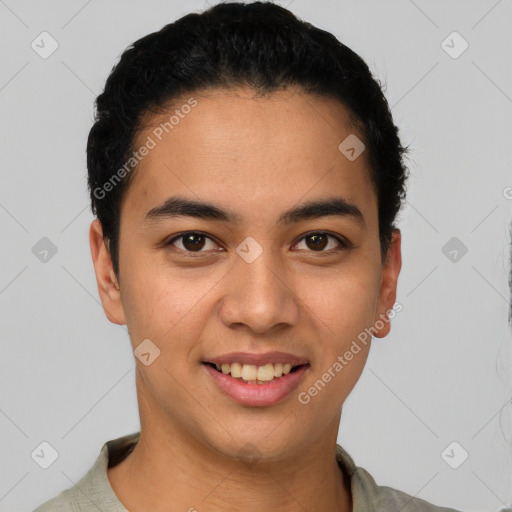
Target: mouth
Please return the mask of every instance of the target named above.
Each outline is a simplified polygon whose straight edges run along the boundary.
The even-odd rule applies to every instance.
[[[248,407],[266,407],[273,406],[291,396],[294,391],[307,376],[310,364],[298,361],[291,363],[269,363],[262,365],[247,364],[205,361],[201,364],[215,388],[239,404]]]
[[[230,363],[222,363],[222,364],[206,361],[202,363],[212,368],[222,374],[227,375],[236,380],[249,384],[265,385],[282,378],[287,375],[292,374],[304,367],[309,366],[309,363],[270,363],[263,365],[244,364],[236,362]]]

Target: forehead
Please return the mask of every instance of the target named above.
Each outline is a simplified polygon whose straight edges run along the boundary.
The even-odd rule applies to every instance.
[[[226,91],[221,89],[200,92],[174,100],[172,105],[160,114],[146,115],[135,140],[134,148],[151,147],[140,160],[135,169],[133,180],[125,195],[122,205],[130,205],[131,214],[143,217],[146,212],[172,195],[178,195],[204,199],[237,210],[254,208],[279,211],[279,205],[290,205],[302,200],[336,192],[351,201],[367,203],[376,197],[370,178],[366,151],[352,162],[338,148],[348,136],[355,136],[362,141],[363,137],[351,123],[349,111],[337,100],[308,94],[296,89],[275,92],[263,97],[255,97],[255,91],[244,89]]]

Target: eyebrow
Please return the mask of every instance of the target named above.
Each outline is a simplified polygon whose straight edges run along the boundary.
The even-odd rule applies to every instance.
[[[148,211],[143,222],[156,223],[162,220],[176,217],[187,216],[201,219],[235,223],[241,221],[241,216],[233,211],[223,209],[210,203],[179,197],[170,197],[161,204]],[[325,199],[305,202],[282,213],[278,220],[278,224],[285,225],[327,216],[333,216],[346,217],[354,220],[366,228],[366,223],[361,210],[354,204],[341,197],[333,197]]]

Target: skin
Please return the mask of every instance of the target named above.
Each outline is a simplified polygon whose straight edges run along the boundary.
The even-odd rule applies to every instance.
[[[121,205],[120,269],[117,281],[98,219],[90,226],[90,243],[100,298],[108,320],[128,326],[133,349],[147,337],[160,349],[160,355],[149,367],[136,360],[136,381],[141,427],[140,441],[129,457],[107,472],[110,483],[123,505],[131,511],[208,511],[245,510],[315,511],[352,510],[351,487],[335,460],[335,449],[343,403],[362,374],[370,346],[369,342],[306,406],[297,400],[298,393],[308,389],[344,353],[363,330],[372,326],[394,306],[401,263],[400,230],[395,230],[385,261],[381,261],[378,231],[377,200],[365,153],[351,162],[337,148],[350,133],[363,137],[350,124],[348,111],[340,102],[291,89],[256,98],[250,89],[212,90],[192,95],[199,103],[141,162]],[[298,389],[275,406],[245,407],[225,395],[202,368],[201,361],[233,351],[263,352],[279,350],[306,357],[311,364]],[[241,215],[240,222],[230,223],[186,217],[170,218],[154,224],[144,223],[146,213],[172,195],[210,202]],[[335,195],[354,203],[364,215],[364,225],[350,217],[332,216],[306,220],[282,226],[275,223],[282,212],[298,204]],[[198,229],[213,237],[205,240],[200,253],[190,251],[180,238],[166,248],[165,244],[178,234]],[[237,246],[249,235],[263,247],[263,253],[250,265],[236,253]],[[324,229],[346,238],[353,246],[346,249],[329,236],[320,250],[304,236]],[[136,139],[142,143],[163,118],[154,115]],[[251,464],[238,453],[250,443],[257,447],[257,460]],[[389,334],[390,322],[375,334],[379,338]]]

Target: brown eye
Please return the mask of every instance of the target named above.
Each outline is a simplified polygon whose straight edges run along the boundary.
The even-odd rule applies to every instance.
[[[330,250],[334,250],[334,251],[350,247],[349,244],[337,236],[328,233],[320,232],[314,232],[306,235],[301,239],[298,245],[302,243],[306,244],[306,249],[315,252],[330,252]],[[330,245],[329,250],[324,250],[329,244],[330,239],[335,241],[334,246]],[[336,241],[338,246],[336,248]]]
[[[166,245],[174,247],[184,252],[195,252],[197,253],[206,252],[208,251],[202,250],[209,242],[215,246],[217,245],[206,235],[198,232],[187,232],[189,233],[184,233],[175,237],[166,244]],[[179,241],[182,244],[178,244]]]
[[[185,249],[192,251],[196,251],[200,250],[204,247],[205,243],[204,236],[196,234],[189,234],[182,237],[183,241],[182,242]]]
[[[328,242],[328,237],[324,234],[312,234],[314,235],[309,235],[305,238],[307,246],[314,250],[323,250],[327,246]]]

